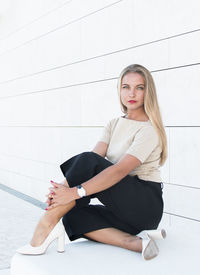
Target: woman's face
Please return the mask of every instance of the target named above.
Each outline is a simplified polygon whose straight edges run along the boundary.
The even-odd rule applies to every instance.
[[[144,86],[145,86],[143,77],[138,73],[133,72],[129,72],[123,77],[120,91],[121,99],[122,103],[127,107],[127,111],[135,110],[140,109],[144,109]]]

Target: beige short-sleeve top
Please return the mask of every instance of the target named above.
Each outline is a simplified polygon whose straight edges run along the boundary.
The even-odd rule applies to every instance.
[[[159,144],[159,139],[157,133],[152,124],[150,120],[146,121],[140,121],[129,119],[121,116],[111,119],[104,127],[102,133],[98,141],[103,141],[109,145],[106,154],[106,158],[114,164],[118,162],[125,154],[129,154],[134,156],[138,158],[142,163],[141,165],[130,172],[129,175],[133,176],[137,174],[140,179],[158,182],[162,182],[160,175],[159,165],[160,155],[162,150]]]

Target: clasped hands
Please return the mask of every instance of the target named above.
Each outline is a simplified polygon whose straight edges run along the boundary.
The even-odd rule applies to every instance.
[[[46,195],[47,199],[46,202],[48,205],[46,209],[44,210],[48,210],[56,207],[61,205],[65,205],[72,201],[76,199],[74,195],[73,188],[68,187],[68,186],[51,181],[51,184],[54,186],[49,188],[50,192]]]

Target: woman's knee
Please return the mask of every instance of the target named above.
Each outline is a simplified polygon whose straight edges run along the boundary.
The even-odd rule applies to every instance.
[[[86,157],[91,157],[92,155],[92,157],[96,155],[97,154],[92,151],[84,151],[86,152],[82,152],[81,155],[81,156]]]
[[[86,151],[82,153],[81,152],[81,156],[82,156],[87,159],[93,159],[98,162],[100,161],[100,162],[104,161],[102,162],[109,163],[111,165],[113,164],[100,155],[92,151]]]
[[[79,158],[80,156],[80,160],[87,161],[85,162],[92,160],[98,161],[96,160],[98,160],[98,156],[101,157],[94,152],[92,151],[86,151],[81,153],[80,152]]]

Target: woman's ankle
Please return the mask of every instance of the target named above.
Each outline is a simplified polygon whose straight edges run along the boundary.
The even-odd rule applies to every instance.
[[[41,219],[36,228],[31,241],[30,244],[33,246],[40,246],[49,234],[53,229],[57,223],[57,220],[55,220],[51,222],[49,220]]]

